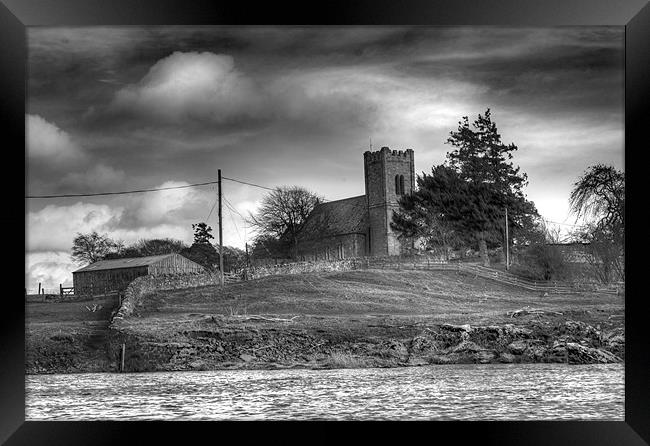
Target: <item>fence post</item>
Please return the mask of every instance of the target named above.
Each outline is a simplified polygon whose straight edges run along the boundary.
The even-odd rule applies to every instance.
[[[123,372],[124,370],[125,358],[125,343],[122,343],[121,354],[120,372]]]

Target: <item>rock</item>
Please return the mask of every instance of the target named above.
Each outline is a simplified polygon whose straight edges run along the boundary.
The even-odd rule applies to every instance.
[[[482,364],[489,363],[494,359],[496,355],[493,351],[489,350],[483,350],[474,353],[474,357],[477,362]]]
[[[583,346],[577,343],[567,343],[566,348],[568,352],[569,362],[582,364],[587,363],[613,363],[622,362],[622,359],[608,351],[595,348]]]
[[[188,364],[190,368],[194,369],[198,369],[200,370],[204,369],[206,365],[204,361],[200,360],[196,360],[198,361],[194,361]]]
[[[528,345],[526,341],[520,340],[516,340],[509,344],[507,348],[508,348],[510,352],[516,355],[520,355],[524,353],[524,352],[528,347]]]
[[[533,332],[529,329],[524,328],[516,326],[512,324],[507,324],[503,326],[503,327],[505,334],[509,335],[513,337],[529,337],[532,333]]]
[[[606,333],[604,333],[601,337],[603,344],[611,348],[614,347],[614,348],[626,345],[625,344],[624,328],[618,328]]]
[[[451,352],[457,353],[462,352],[474,352],[483,351],[483,349],[479,346],[473,342],[469,341],[462,341],[462,342],[455,346],[451,348]]]
[[[468,324],[458,325],[448,324],[444,324],[440,326],[442,327],[440,328],[446,329],[452,331],[468,332],[472,330],[472,327]]]
[[[500,362],[505,363],[513,363],[515,359],[515,356],[512,354],[506,352],[502,352],[499,356],[499,358]]]
[[[251,355],[247,354],[240,354],[238,358],[245,362],[249,362],[255,360],[255,357]]]
[[[567,331],[575,335],[585,336],[597,338],[599,335],[598,331],[592,326],[582,322],[578,321],[565,321],[565,327]]]
[[[530,357],[537,361],[541,360],[547,356],[547,349],[545,346],[539,345],[530,345],[526,351],[525,354]]]

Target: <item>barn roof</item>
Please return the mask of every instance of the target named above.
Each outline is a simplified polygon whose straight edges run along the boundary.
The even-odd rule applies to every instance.
[[[105,270],[148,266],[156,263],[171,256],[178,255],[178,254],[171,253],[169,254],[133,258],[126,258],[106,260],[101,260],[79,269],[72,273],[91,271]]]
[[[322,203],[315,207],[307,219],[301,231],[299,238],[303,240],[311,240],[338,235],[356,233],[365,233],[367,225],[367,209],[366,196],[362,195],[345,199]]]

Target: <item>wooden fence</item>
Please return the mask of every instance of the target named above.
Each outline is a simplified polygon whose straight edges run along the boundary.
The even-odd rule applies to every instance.
[[[63,287],[61,283],[60,286],[60,293],[59,293],[61,298],[72,296],[74,295],[74,287]]]

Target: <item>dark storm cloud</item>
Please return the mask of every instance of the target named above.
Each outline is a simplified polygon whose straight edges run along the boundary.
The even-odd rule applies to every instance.
[[[467,47],[436,57],[416,60],[405,66],[405,71],[411,75],[420,77],[437,76],[462,80],[485,86],[488,90],[486,96],[507,103],[521,105],[533,103],[536,109],[554,113],[561,111],[569,112],[577,110],[592,112],[619,107],[622,99],[623,65],[624,49],[622,35],[617,29],[608,29],[593,33],[577,32],[572,29],[559,28],[551,31],[556,42],[535,42],[535,34],[527,35],[520,39],[513,36],[501,46],[496,46],[493,40],[468,43]],[[604,40],[602,46],[596,44]]]

